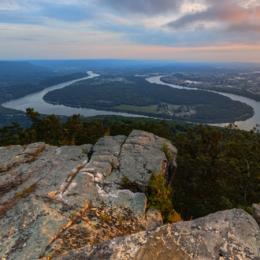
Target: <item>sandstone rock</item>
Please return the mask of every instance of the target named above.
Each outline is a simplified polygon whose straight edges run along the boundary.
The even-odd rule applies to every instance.
[[[258,204],[254,204],[252,205],[253,209],[253,216],[259,225],[260,225],[260,203]]]
[[[106,136],[104,137],[99,139],[98,141],[93,148],[94,152],[104,154],[111,154],[117,157],[118,157],[121,151],[121,147],[122,145],[125,141],[127,137],[125,136]]]
[[[145,221],[147,202],[146,195],[142,191],[137,192],[127,188],[123,188],[121,181],[123,176],[127,176],[134,181],[138,182],[141,188],[148,184],[152,173],[166,174],[170,164],[161,148],[166,143],[171,144],[166,140],[142,131],[133,131],[129,136],[103,137],[94,146],[90,145],[54,147],[43,143],[37,143],[25,146],[0,147],[0,257],[4,259],[37,259],[41,257],[57,256],[69,250],[79,248],[87,245],[90,249],[95,245],[111,239],[115,237],[138,232],[145,229]],[[172,146],[172,151],[176,152]]]
[[[59,231],[63,225],[67,223],[69,219],[57,211],[41,200],[32,195],[27,198],[20,200],[12,209],[7,212],[4,218],[0,218],[0,257],[8,259],[19,259],[23,260],[32,259],[37,259],[42,255],[49,244]]]
[[[146,228],[147,230],[151,230],[155,228],[163,225],[163,219],[162,215],[160,211],[156,209],[150,208],[146,213]]]
[[[89,162],[82,167],[63,197],[65,201],[71,205],[78,203],[79,199],[82,201],[88,200],[95,206],[100,206],[102,202],[114,208],[123,207],[127,208],[137,216],[144,216],[146,208],[146,196],[142,193],[138,193],[127,190],[122,190],[121,183],[123,177],[127,177],[128,179],[140,185],[140,190],[147,186],[152,174],[167,174],[168,166],[168,161],[162,149],[164,144],[168,145],[170,150],[173,154],[173,160],[175,160],[177,151],[169,141],[146,132],[134,130],[128,137],[122,136],[113,137],[109,136],[102,138],[94,145],[92,154]]]
[[[19,165],[20,164],[32,161],[39,154],[45,149],[45,144],[43,143],[35,143],[25,147],[19,146],[0,147],[0,172],[3,172],[8,170],[15,166]]]
[[[146,197],[144,193],[134,193],[129,190],[117,190],[113,192],[112,192],[108,195],[104,201],[108,204],[115,208],[127,208],[131,210],[135,216],[139,217],[143,217],[145,214],[146,207],[147,201]]]
[[[60,230],[69,220],[68,215],[62,213],[62,209],[64,204],[48,197],[48,193],[55,190],[63,183],[74,168],[81,162],[89,158],[82,150],[81,146],[64,147],[60,148],[48,146],[41,144],[33,144],[25,147],[8,147],[11,151],[12,155],[7,163],[12,166],[0,174],[1,182],[2,187],[8,187],[8,189],[2,190],[2,196],[0,196],[0,257],[10,259],[38,259],[48,245]],[[19,160],[19,163],[13,163],[13,155],[18,151],[17,155],[21,158],[27,158],[24,160]],[[0,149],[1,152],[6,149]]]
[[[168,175],[168,167],[170,163],[174,165],[177,163],[175,161],[177,153],[177,149],[167,140],[159,137],[147,132],[136,130],[134,130],[128,137],[122,145],[122,147],[119,159],[119,166],[118,170],[114,170],[109,178],[106,179],[106,181],[118,182],[124,178],[127,178],[130,182],[134,182],[139,185],[142,190],[148,185],[150,179],[153,174],[161,174]],[[169,152],[172,153],[172,162],[168,161],[165,154],[163,151],[164,144],[169,148]]]
[[[215,213],[193,221],[181,222],[175,224],[163,226],[151,231],[146,231],[135,234],[129,236],[119,237],[96,246],[92,251],[83,248],[70,253],[62,257],[63,260],[68,259],[136,259],[149,260],[153,259],[162,260],[171,259],[175,260],[194,259],[202,260],[221,259],[258,259],[260,256],[260,232],[259,227],[253,218],[248,214],[242,210],[234,209]]]

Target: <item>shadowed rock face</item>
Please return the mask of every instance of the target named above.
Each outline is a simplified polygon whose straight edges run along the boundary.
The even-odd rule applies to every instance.
[[[167,140],[142,131],[133,131],[129,136],[103,137],[94,145],[54,147],[41,143],[37,143],[26,146],[12,146],[0,148],[0,257],[8,259],[37,259],[41,257],[56,256],[73,249],[77,249],[86,245],[90,248],[95,245],[115,237],[138,232],[145,229],[150,225],[146,219],[146,196],[142,191],[147,185],[152,174],[167,174],[167,167],[175,162],[177,150]],[[134,192],[126,188],[122,189],[122,178],[127,178],[137,184],[139,192]],[[173,156],[173,161],[169,163],[162,149],[166,143]]]
[[[256,204],[254,204],[252,205],[253,211],[253,215],[258,224],[260,225],[260,203]]]

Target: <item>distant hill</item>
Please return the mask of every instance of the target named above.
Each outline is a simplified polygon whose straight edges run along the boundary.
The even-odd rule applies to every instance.
[[[14,84],[18,84],[28,83],[34,81],[38,82],[40,80],[45,77],[48,77],[54,75],[54,73],[51,69],[32,64],[30,62],[24,61],[0,61],[0,86],[8,86]]]
[[[81,77],[86,73],[75,73],[60,71],[61,72],[56,72],[50,68],[34,64],[28,61],[0,61],[0,104],[12,99],[18,98],[32,93],[43,89],[49,86]],[[0,106],[0,126],[9,124],[13,122],[17,122],[23,125],[27,125],[28,122],[23,112],[13,110],[4,108]]]

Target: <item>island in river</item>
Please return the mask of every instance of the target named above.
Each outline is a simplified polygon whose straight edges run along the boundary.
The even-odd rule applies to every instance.
[[[254,112],[253,108],[241,102],[233,100],[220,94],[199,90],[176,89],[166,85],[152,84],[143,77],[107,75],[79,81],[65,87],[49,92],[43,97],[45,101],[52,104],[73,107],[87,108],[124,113],[130,113],[159,118],[183,120],[191,122],[210,123],[226,123],[245,120],[253,116]]]
[[[257,73],[260,69],[244,67],[240,68],[228,67],[221,68],[215,65],[202,66],[197,64],[193,66],[188,64],[184,65],[179,64],[163,67],[154,66],[125,66],[120,62],[115,66],[98,61],[94,69],[92,62],[65,62],[64,66],[60,67],[60,62],[56,63],[52,61],[46,65],[45,62],[0,62],[0,107],[0,125],[10,125],[13,121],[25,125],[30,124],[23,112],[30,106],[42,114],[53,114],[65,116],[70,116],[74,114],[80,114],[86,117],[101,115],[117,115],[129,117],[144,116],[205,123],[217,123],[222,126],[228,123],[235,123],[240,129],[249,130],[260,124],[260,102],[249,98],[249,93],[255,100],[259,89]],[[90,90],[92,84],[100,87],[97,91],[104,89],[105,98],[96,97]],[[102,75],[94,81],[86,78],[85,71],[90,69]],[[58,89],[60,95],[54,99],[47,97],[54,95],[52,91]],[[205,91],[221,92],[221,98],[214,93],[210,97]],[[68,87],[72,93],[63,98],[63,91],[67,91]],[[146,77],[150,77],[150,83],[144,82]],[[114,81],[118,81],[122,86],[115,86]],[[167,78],[176,81],[167,83]],[[133,75],[142,75],[142,77],[134,77]],[[182,98],[184,93],[188,99]],[[92,95],[88,100],[88,93]],[[164,77],[157,76],[162,74]],[[171,93],[168,89],[172,88]]]

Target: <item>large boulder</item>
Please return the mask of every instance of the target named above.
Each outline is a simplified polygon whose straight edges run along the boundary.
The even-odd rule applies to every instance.
[[[82,167],[65,192],[61,190],[57,194],[70,205],[74,205],[80,201],[91,201],[92,205],[97,207],[104,203],[114,208],[119,208],[124,207],[129,209],[135,215],[139,217],[144,216],[146,208],[146,199],[144,192],[149,183],[150,178],[154,174],[162,174],[167,177],[170,166],[175,165],[177,150],[168,140],[158,137],[153,134],[142,131],[134,130],[128,137],[124,136],[115,136],[117,137],[107,136],[100,139],[94,146],[92,151],[90,160]],[[164,151],[165,145],[171,155],[171,161],[168,160]],[[133,190],[131,186],[124,183],[126,179],[130,184],[134,184],[137,189]]]
[[[167,178],[169,166],[176,166],[176,160],[177,150],[168,140],[159,137],[147,132],[136,130],[134,130],[128,137],[122,145],[121,151],[119,159],[119,167],[113,171],[110,177],[105,180],[108,181],[110,180],[115,181],[119,181],[123,179],[126,179],[137,184],[141,189],[147,187],[150,179],[153,174],[164,174]],[[166,157],[170,155],[170,159]]]
[[[243,210],[238,209],[234,209],[215,213],[192,221],[177,223],[160,227],[152,231],[144,231],[129,236],[119,237],[95,246],[94,249],[84,248],[70,252],[59,259],[67,260],[68,259],[126,259],[149,260],[153,259],[160,260],[165,260],[169,259],[176,260],[195,259],[200,260],[223,259],[259,259],[260,255],[260,232],[259,227],[253,218]]]

